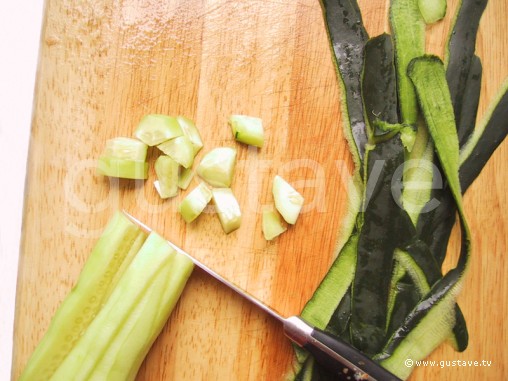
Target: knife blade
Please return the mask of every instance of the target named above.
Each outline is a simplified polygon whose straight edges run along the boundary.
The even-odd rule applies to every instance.
[[[325,367],[341,381],[354,381],[358,380],[375,381],[402,381],[400,379],[367,356],[341,339],[313,326],[297,315],[285,317],[264,303],[218,273],[170,241],[167,241],[176,251],[187,257],[199,268],[277,320],[282,324],[285,336],[298,346],[307,350],[319,363]],[[153,230],[124,210],[124,212],[128,218],[148,232]]]

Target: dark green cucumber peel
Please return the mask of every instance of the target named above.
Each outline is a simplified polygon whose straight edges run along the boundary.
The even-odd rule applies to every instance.
[[[447,67],[446,75],[455,115],[460,146],[462,147],[473,131],[476,120],[481,82],[482,69],[480,60],[474,54],[479,21],[487,4],[487,0],[463,0],[460,5],[449,38],[446,55]],[[451,231],[456,219],[456,211],[453,198],[445,182],[443,189],[432,189],[431,202],[438,202],[439,206],[420,216],[417,228],[421,237],[425,241],[440,264],[444,261]],[[485,151],[490,152],[482,155],[484,162],[473,164],[473,159],[469,162],[467,167],[461,165],[460,182],[463,193],[478,175],[483,166],[497,146],[497,145]]]
[[[397,136],[366,151],[366,172],[368,180],[366,188],[366,199],[368,203],[361,215],[363,220],[358,243],[356,270],[352,290],[352,305],[350,331],[353,346],[370,355],[377,353],[381,348],[385,340],[385,331],[387,315],[388,292],[390,284],[390,277],[386,276],[392,272],[392,253],[401,244],[395,238],[411,237],[403,233],[406,224],[401,221],[403,209],[398,206],[392,195],[392,181],[397,169],[404,161],[404,150],[400,137]],[[390,220],[389,224],[381,222]]]
[[[471,62],[470,68],[466,82],[462,99],[462,106],[460,110],[460,115],[456,115],[457,130],[459,141],[459,146],[462,147],[466,142],[474,130],[476,121],[481,90],[482,68],[481,60],[478,56],[474,55]]]
[[[453,105],[455,118],[459,120],[463,106],[463,102],[466,85],[475,51],[476,39],[479,23],[487,4],[488,0],[462,0],[449,39],[445,58],[447,66],[446,75],[447,80]]]
[[[347,115],[349,131],[345,134],[353,139],[354,145],[354,154],[358,162],[363,157],[367,135],[361,92],[361,77],[364,61],[364,48],[368,39],[368,35],[363,25],[361,14],[356,1],[342,0],[320,0],[324,14],[325,22],[333,51],[338,74],[342,81],[344,91],[343,98],[345,102],[345,111]]]
[[[390,337],[397,328],[402,325],[406,316],[410,313],[420,300],[421,296],[417,291],[413,282],[407,274],[394,285],[395,289],[395,299],[393,308],[387,328],[387,336]]]
[[[362,80],[362,92],[365,109],[366,118],[369,123],[369,127],[370,134],[382,133],[374,127],[379,123],[397,124],[399,119],[397,110],[398,106],[396,82],[396,77],[393,54],[393,49],[391,36],[387,34],[383,34],[369,40],[365,47],[365,62]]]
[[[507,82],[502,94],[490,115],[483,131],[477,143],[462,164],[460,170],[460,177],[461,187],[465,190],[472,184],[494,152],[506,137],[508,133],[508,82]]]
[[[495,104],[490,114],[486,116],[485,127],[478,141],[474,147],[461,165],[459,171],[459,178],[462,191],[464,194],[475,179],[476,179],[487,162],[497,148],[508,134],[508,90],[505,88]],[[452,195],[446,182],[441,189],[437,188],[433,190],[432,199],[439,202],[437,207],[430,210],[429,212],[421,214],[417,227],[418,233],[421,239],[425,241],[431,250],[439,264],[443,263],[446,254],[446,250],[451,232],[456,219],[456,210]]]
[[[438,282],[442,277],[441,267],[434,257],[425,243],[416,237],[411,243],[404,248],[404,251],[410,254],[412,259],[422,272],[428,285],[432,286]],[[468,344],[469,336],[464,316],[458,305],[455,305],[455,324],[453,330],[454,339],[456,350],[461,351],[465,350]]]
[[[458,139],[453,130],[455,127],[453,110],[448,88],[445,79],[444,68],[440,59],[434,56],[425,56],[413,60],[408,68],[408,73],[415,86],[419,103],[433,139],[436,144],[436,151],[450,187],[451,193],[457,206],[459,214],[462,233],[462,240],[460,256],[456,267],[448,272],[445,276],[435,283],[431,290],[407,317],[403,325],[396,330],[383,350],[383,354],[378,359],[384,359],[394,352],[397,347],[418,324],[422,321],[433,306],[438,304],[458,283],[463,277],[469,261],[470,251],[470,234],[462,208],[462,204],[458,172],[459,161],[458,156]]]
[[[426,57],[421,59],[432,66],[438,62],[438,104],[444,104],[444,111],[434,104],[430,107],[429,99],[425,100],[425,95],[434,94],[435,89],[426,85],[435,82],[426,78],[427,84],[419,83],[421,93],[417,99],[430,125],[432,139],[438,141],[436,151],[439,162],[435,163],[445,174],[443,189],[436,189],[432,196],[437,196],[437,201],[444,201],[435,209],[429,208],[430,212],[422,213],[426,218],[419,218],[415,233],[401,234],[414,239],[404,247],[416,258],[415,264],[432,288],[419,302],[414,294],[415,286],[408,274],[390,285],[398,288],[395,304],[390,313],[383,351],[373,357],[385,365],[392,366],[414,341],[413,333],[421,334],[432,327],[432,319],[437,317],[442,320],[453,319],[456,350],[463,350],[467,345],[467,331],[464,319],[454,301],[466,270],[470,253],[470,235],[462,208],[461,193],[466,190],[508,131],[506,85],[497,105],[490,114],[481,135],[471,132],[476,116],[481,78],[481,62],[475,55],[470,61],[462,99],[459,126],[455,126],[455,110],[452,105],[442,64],[436,57]],[[325,329],[347,339],[355,339],[353,332],[354,287],[357,277],[356,273],[353,288],[343,293],[336,309]],[[440,267],[445,255],[449,236],[446,226],[453,226],[457,210],[462,231],[462,246],[457,267],[442,277]],[[330,375],[321,374],[319,366],[314,365],[311,358],[306,358],[304,365],[304,380],[331,380]],[[376,102],[372,103],[365,95],[366,90],[365,83],[361,83],[365,117],[371,127],[383,122],[381,118],[376,121],[368,111],[376,109]],[[383,145],[395,138],[397,130],[392,130],[379,137],[370,135],[371,143]],[[370,220],[364,215],[370,204],[357,217],[357,228],[360,232],[359,252],[361,244],[361,233]],[[475,141],[463,156],[459,179],[459,161],[458,146],[464,146],[467,139]],[[475,155],[481,156],[483,160],[469,172],[464,163],[474,160]],[[361,167],[365,175],[364,186],[369,181],[369,155]],[[373,46],[366,46],[365,65],[370,65],[374,56],[368,53]],[[412,0],[393,0],[405,6],[412,4]],[[364,69],[362,81],[368,80],[371,71]],[[435,127],[444,121],[445,125],[444,132]],[[465,0],[461,7],[471,7],[471,1]],[[440,330],[441,337],[451,329],[453,324],[446,330]],[[427,74],[436,75],[433,67]],[[327,25],[334,21],[330,18],[326,18]],[[331,2],[322,2],[324,9]],[[412,78],[411,82],[419,82],[419,78]],[[430,339],[427,346],[436,344]],[[355,1],[351,8],[358,9]],[[366,188],[366,195],[370,196],[370,190]],[[341,76],[348,73],[338,71]],[[404,248],[403,242],[399,242],[400,247]],[[353,298],[349,305],[348,298]],[[415,77],[423,77],[421,73]],[[341,7],[345,4],[339,1]]]

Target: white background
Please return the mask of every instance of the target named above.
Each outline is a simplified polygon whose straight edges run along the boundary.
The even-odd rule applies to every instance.
[[[27,154],[32,114],[32,107],[43,12],[43,0],[11,1],[0,1],[0,184],[0,380],[9,380],[11,371],[13,325],[17,270],[20,239]]]

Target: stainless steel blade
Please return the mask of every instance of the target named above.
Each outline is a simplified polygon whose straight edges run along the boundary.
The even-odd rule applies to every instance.
[[[170,241],[167,241],[175,250],[191,259],[195,265],[217,280],[225,285],[246,299],[260,308],[264,311],[278,320],[284,323],[286,319],[278,312],[244,290],[234,283],[228,280],[206,265]],[[124,210],[127,217],[140,226],[149,233],[152,229]]]

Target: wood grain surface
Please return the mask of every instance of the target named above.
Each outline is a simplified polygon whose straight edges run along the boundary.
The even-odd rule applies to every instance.
[[[13,380],[17,379],[28,358],[48,326],[54,311],[73,285],[97,237],[115,210],[124,209],[285,315],[298,313],[329,267],[347,204],[346,182],[353,166],[343,134],[339,89],[318,0],[243,1],[218,0],[47,0],[41,42],[28,167],[16,313]],[[140,371],[138,380],[280,380],[289,371],[293,352],[278,323],[197,269],[163,332],[154,345]],[[209,212],[187,226],[175,209],[186,192],[171,200],[161,201],[152,185],[155,175],[152,167],[147,182],[109,179],[96,175],[94,166],[107,138],[132,135],[140,118],[147,113],[181,114],[196,120],[206,146],[197,158],[216,146],[237,146],[238,162],[233,188],[243,210],[242,228],[226,237],[216,216]],[[470,330],[470,346],[464,353],[456,353],[445,343],[432,354],[430,360],[490,360],[490,367],[418,367],[410,380],[508,380],[508,306],[507,217],[508,145],[504,142],[464,198],[474,241],[470,272],[459,300]],[[481,22],[477,46],[484,68],[480,112],[481,116],[508,74],[508,5],[506,0],[491,0]],[[297,186],[307,201],[298,223],[272,243],[264,241],[261,231],[261,209],[272,204],[271,181],[278,173]],[[262,117],[265,127],[266,145],[260,150],[234,143],[226,119],[234,112]],[[366,27],[371,37],[387,30],[387,0],[364,0],[359,2]],[[442,55],[450,23],[459,1],[449,1],[446,19],[428,28],[428,51]],[[457,252],[457,233],[449,251]],[[148,155],[152,163],[158,152],[151,150]]]

